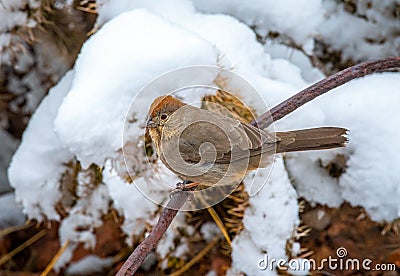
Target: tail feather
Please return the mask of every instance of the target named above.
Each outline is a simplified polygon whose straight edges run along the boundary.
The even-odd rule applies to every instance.
[[[277,132],[276,135],[279,141],[278,140],[276,151],[277,153],[297,151],[328,149],[340,147],[344,147],[348,141],[348,139],[346,136],[348,130],[343,128],[331,127],[323,127],[317,128],[300,130],[285,132]]]

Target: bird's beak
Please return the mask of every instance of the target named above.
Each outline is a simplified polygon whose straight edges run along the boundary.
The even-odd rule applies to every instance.
[[[147,121],[146,126],[148,128],[156,128],[156,124],[151,118]]]

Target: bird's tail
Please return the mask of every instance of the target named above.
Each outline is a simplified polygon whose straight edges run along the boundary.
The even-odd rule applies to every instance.
[[[347,129],[335,127],[320,127],[322,128],[317,128],[300,130],[284,132],[277,132],[276,136],[278,139],[276,151],[278,153],[298,151],[315,150],[336,148],[345,146],[349,139],[346,137]]]

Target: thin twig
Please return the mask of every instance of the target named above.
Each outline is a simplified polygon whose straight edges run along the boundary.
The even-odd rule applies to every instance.
[[[179,276],[181,275],[189,269],[195,264],[199,261],[217,244],[220,239],[219,237],[215,237],[200,253],[195,256],[187,263],[178,270],[168,276]]]
[[[174,193],[171,199],[166,207],[162,211],[159,219],[156,225],[149,234],[135,249],[121,268],[117,274],[117,276],[128,275],[133,275],[140,266],[148,254],[155,248],[162,236],[168,228],[178,211],[184,204],[189,196],[189,192],[185,192],[181,191],[183,192]]]
[[[398,68],[400,67],[400,57],[393,57],[384,59],[364,62],[338,72],[308,87],[284,101],[260,116],[254,121],[251,124],[260,128],[263,129],[267,127],[273,122],[275,122],[284,117],[306,103],[323,94],[356,78],[359,78],[373,73],[382,72],[386,70]]]
[[[0,266],[7,262],[17,254],[34,243],[45,235],[47,232],[46,230],[42,230],[35,235],[9,253],[0,258]]]
[[[213,207],[208,207],[207,209],[209,213],[215,222],[222,233],[225,239],[230,246],[231,244],[231,240],[229,236],[228,232],[224,224],[221,219],[218,215],[216,211],[215,211]]]
[[[53,268],[56,263],[60,258],[63,254],[67,248],[69,244],[69,240],[66,240],[63,245],[57,252],[45,269],[40,275],[41,276],[47,276]]]
[[[391,69],[400,68],[400,57],[394,57],[385,59],[365,62],[348,68],[328,77],[305,89],[290,98],[279,104],[267,112],[258,117],[252,124],[260,128],[265,128],[273,122],[278,120],[284,117],[306,103],[336,87],[340,86],[353,79],[365,76],[373,73],[380,72]],[[140,266],[148,254],[154,249],[176,215],[178,211],[184,204],[188,197],[188,192],[174,193],[174,195],[162,212],[158,222],[149,235],[138,245],[118,272],[117,276],[128,275],[133,275]]]
[[[0,240],[2,237],[14,232],[23,230],[28,228],[34,225],[34,223],[32,222],[30,222],[23,225],[15,226],[10,227],[0,231]]]

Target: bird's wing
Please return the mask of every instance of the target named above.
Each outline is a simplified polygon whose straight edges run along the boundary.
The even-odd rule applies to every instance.
[[[267,154],[269,155],[274,153],[276,148],[276,142],[280,139],[274,136],[274,135],[250,125],[241,123],[237,127],[237,129],[243,129],[247,138],[248,146],[244,148],[241,147],[240,150],[234,148],[230,151],[226,153],[220,158],[215,161],[218,163],[228,163],[239,160],[248,158],[262,154]]]
[[[182,113],[170,120],[184,120],[185,125],[182,129],[179,139],[179,150],[180,154],[185,161],[195,163],[201,162],[212,163],[227,163],[249,157],[266,152],[272,152],[275,146],[277,140],[275,136],[250,125],[244,124],[235,119],[190,106],[179,112]]]

